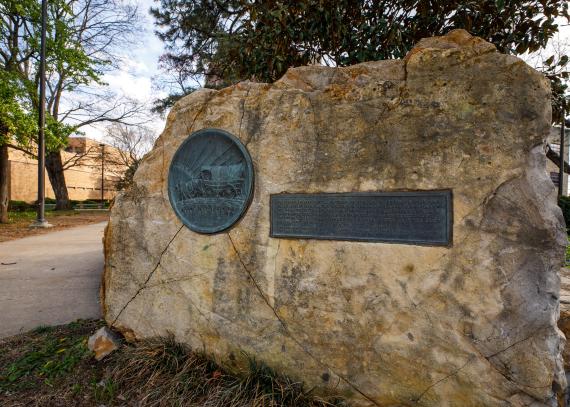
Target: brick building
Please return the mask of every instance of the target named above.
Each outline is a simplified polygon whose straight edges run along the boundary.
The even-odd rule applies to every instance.
[[[61,152],[64,165],[64,172],[70,200],[101,200],[102,168],[104,172],[103,183],[104,197],[107,201],[116,195],[116,184],[127,168],[122,159],[120,151],[109,145],[103,145],[99,142],[85,137],[70,137],[67,149]],[[9,194],[10,200],[33,202],[37,199],[37,160],[17,150],[9,149]],[[46,172],[46,198],[56,198]]]

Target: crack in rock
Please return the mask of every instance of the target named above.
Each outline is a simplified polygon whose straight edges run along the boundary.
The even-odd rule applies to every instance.
[[[475,358],[472,354],[471,356],[467,361],[467,362],[446,376],[439,380],[438,380],[430,385],[421,393],[417,399],[413,400],[416,404],[417,403],[424,397],[426,393],[441,383],[456,375],[475,359]]]
[[[342,375],[335,372],[331,367],[320,360],[304,347],[300,341],[292,335],[286,323],[271,304],[269,300],[258,283],[255,279],[250,271],[245,264],[229,232],[227,234],[234,251],[235,252],[242,267],[246,272],[261,297],[265,303],[271,310],[283,328],[286,335],[288,337],[304,352],[316,362],[320,365],[328,369],[362,396],[375,405],[381,407],[380,405],[362,391],[354,384]]]
[[[129,304],[146,288],[147,284],[150,280],[155,272],[161,264],[162,259],[164,255],[167,251],[184,226],[183,223],[178,230],[170,240],[166,246],[161,253],[158,261],[154,268],[151,270],[146,279],[142,285],[136,292],[132,297],[121,309],[110,325],[112,328]]]

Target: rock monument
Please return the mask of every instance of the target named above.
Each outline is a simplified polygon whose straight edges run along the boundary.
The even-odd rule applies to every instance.
[[[226,360],[243,351],[323,394],[332,393],[346,397],[356,406],[554,406],[566,385],[561,354],[565,340],[556,326],[559,312],[559,274],[566,241],[561,212],[556,206],[554,188],[545,171],[544,140],[551,122],[549,82],[518,58],[498,53],[494,46],[459,29],[443,37],[423,39],[403,60],[369,62],[343,68],[312,66],[291,69],[275,84],[244,82],[222,90],[201,89],[180,100],[169,114],[165,130],[136,173],[133,187],[117,197],[105,235],[105,271],[102,292],[105,319],[131,339],[173,334],[175,339]]]

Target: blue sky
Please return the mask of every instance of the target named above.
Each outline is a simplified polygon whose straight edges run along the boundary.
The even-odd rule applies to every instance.
[[[147,12],[154,4],[153,0],[135,0],[139,7],[143,18],[143,32],[137,45],[123,50],[123,59],[120,64],[120,69],[106,74],[103,79],[114,92],[149,104],[158,97],[165,96],[164,92],[158,90],[153,87],[152,78],[160,73],[158,69],[158,60],[163,51],[163,44],[154,34],[153,17]],[[99,139],[104,138],[105,124],[84,129],[86,136]],[[156,116],[148,125],[159,135],[164,126],[164,119]]]

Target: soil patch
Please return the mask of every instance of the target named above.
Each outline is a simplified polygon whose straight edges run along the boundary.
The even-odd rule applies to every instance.
[[[43,234],[72,227],[108,221],[109,217],[109,211],[95,211],[83,210],[81,211],[71,210],[69,211],[50,211],[46,212],[46,220],[54,226],[46,229],[32,228],[29,227],[36,216],[35,212],[10,212],[9,217],[9,223],[5,224],[0,224],[0,242],[12,240],[34,235]]]

